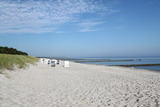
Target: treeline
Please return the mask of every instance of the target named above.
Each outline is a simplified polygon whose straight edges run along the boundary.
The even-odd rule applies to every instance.
[[[13,48],[3,47],[0,46],[0,54],[9,54],[22,55],[29,55],[25,52],[19,51],[18,50]]]

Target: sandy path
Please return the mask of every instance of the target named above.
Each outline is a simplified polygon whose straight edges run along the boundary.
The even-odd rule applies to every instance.
[[[145,71],[147,70],[137,70],[128,68],[116,67],[110,67],[91,65],[80,64],[74,63],[70,63],[70,68],[65,68],[60,65],[54,68],[48,67],[44,64],[38,63],[38,66],[31,66],[26,70],[21,70],[14,72],[9,73],[11,78],[7,78],[0,74],[0,107],[105,107],[109,106],[114,107],[160,107],[160,73]]]

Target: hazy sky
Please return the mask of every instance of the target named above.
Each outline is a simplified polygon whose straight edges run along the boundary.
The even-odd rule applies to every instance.
[[[76,57],[96,57],[119,56],[160,56],[160,0],[0,0],[0,46],[6,46],[15,48],[19,50],[27,52],[30,56],[43,56]]]

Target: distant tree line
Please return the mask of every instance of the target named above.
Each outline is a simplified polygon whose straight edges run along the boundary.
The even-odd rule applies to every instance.
[[[18,50],[13,48],[3,47],[0,46],[0,54],[9,54],[22,55],[29,55],[25,52],[19,51]]]

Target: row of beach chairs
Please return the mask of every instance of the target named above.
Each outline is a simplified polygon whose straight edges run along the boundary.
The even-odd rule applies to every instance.
[[[63,61],[54,59],[40,58],[41,63],[49,64],[47,65],[50,67],[55,67],[57,65],[63,64],[63,67],[69,67],[69,61]]]

